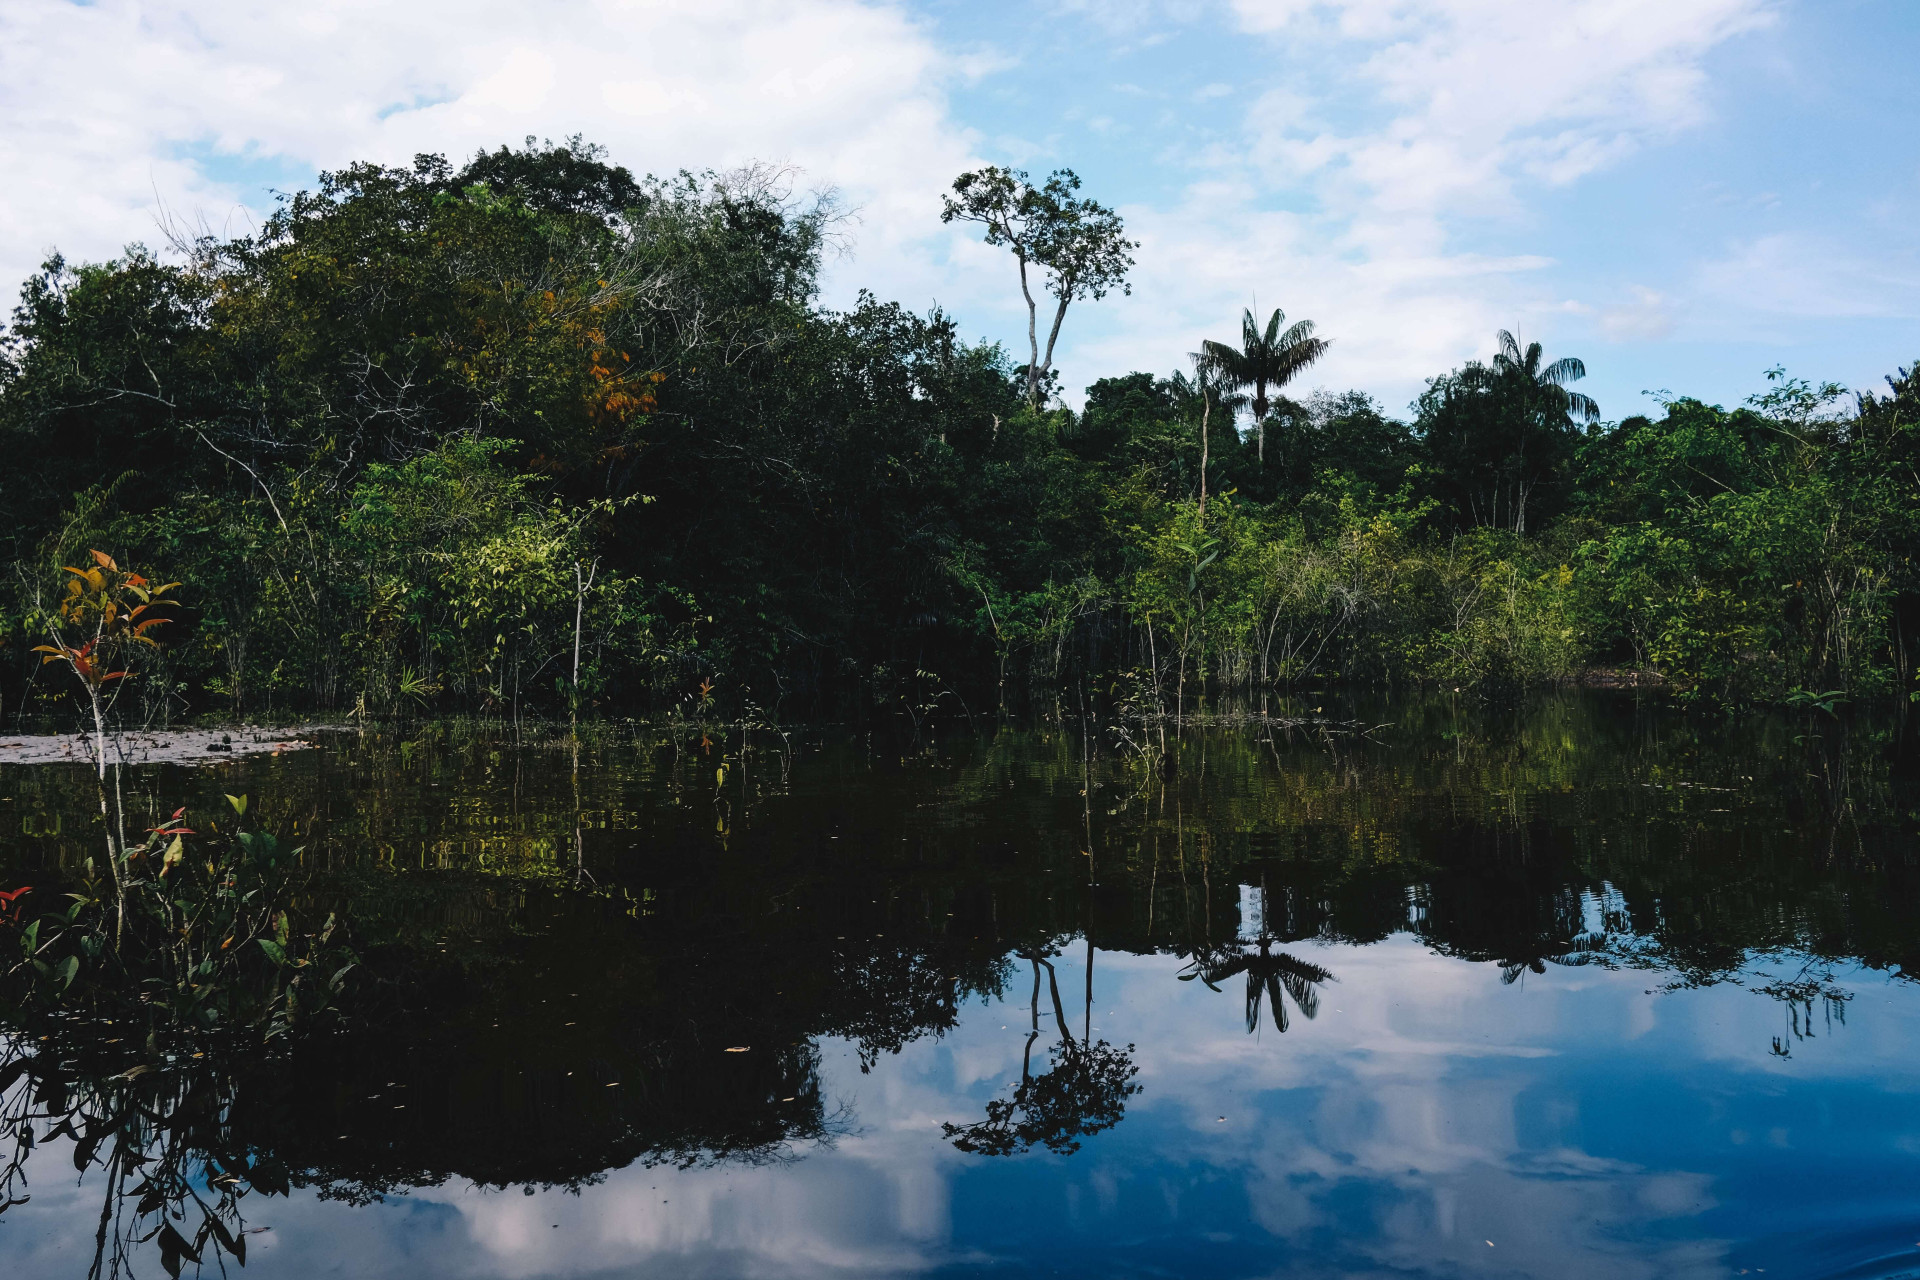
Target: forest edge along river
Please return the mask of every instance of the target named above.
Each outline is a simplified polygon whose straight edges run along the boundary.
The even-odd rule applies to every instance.
[[[9,1158],[0,1244],[21,1275],[151,1274],[244,1262],[247,1273],[440,1276],[1179,1275],[1897,1276],[1920,1268],[1920,994],[1905,975],[1916,954],[1914,726],[1864,712],[1693,717],[1619,693],[1567,692],[1504,706],[1443,696],[1352,700],[1299,720],[1187,729],[1145,755],[1092,720],[787,730],[603,724],[520,733],[469,721],[298,735],[312,747],[125,768],[127,808],[163,832],[177,809],[190,853],[230,835],[297,864],[294,917],[324,909],[343,931],[324,943],[286,938],[288,965],[352,950],[339,1001],[258,1041],[175,1028],[151,990],[112,1008],[9,1001],[0,1154]],[[90,768],[0,763],[0,876],[15,914],[48,910],[96,849],[100,823]]]

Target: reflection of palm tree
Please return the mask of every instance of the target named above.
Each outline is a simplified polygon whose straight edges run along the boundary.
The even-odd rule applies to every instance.
[[[1246,1023],[1249,1034],[1258,1031],[1263,996],[1271,1011],[1271,1019],[1277,1030],[1284,1033],[1289,1024],[1283,991],[1307,1019],[1314,1019],[1319,1009],[1318,984],[1336,980],[1328,970],[1282,952],[1272,952],[1273,939],[1263,934],[1258,940],[1256,952],[1197,949],[1186,970],[1178,975],[1183,982],[1197,978],[1214,991],[1221,990],[1219,983],[1242,972],[1246,974]]]
[[[1496,961],[1502,968],[1502,985],[1522,984],[1526,974],[1545,975],[1547,963],[1571,967],[1593,964],[1614,967],[1613,940],[1603,934],[1581,934],[1570,941],[1544,937],[1536,938],[1519,947],[1508,947]]]
[[[1130,1057],[1132,1045],[1121,1051],[1104,1041],[1075,1040],[1066,1021],[1053,965],[1042,956],[1028,955],[1034,974],[1030,1031],[1023,1054],[1021,1081],[1010,1098],[989,1100],[984,1120],[968,1125],[943,1124],[943,1133],[963,1152],[987,1155],[1017,1155],[1038,1144],[1065,1155],[1078,1150],[1081,1138],[1115,1126],[1124,1116],[1125,1100],[1140,1089],[1131,1079],[1138,1072]],[[1040,973],[1045,968],[1059,1040],[1050,1050],[1051,1068],[1035,1076],[1031,1068],[1031,1052],[1039,1035]]]
[[[1537,975],[1542,975],[1546,972],[1543,960],[1537,956],[1522,960],[1502,961],[1502,985],[1510,985],[1521,979],[1527,971]]]

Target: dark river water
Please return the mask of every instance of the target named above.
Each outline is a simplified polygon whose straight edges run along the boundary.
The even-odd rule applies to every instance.
[[[246,1274],[295,1277],[1173,1276],[1178,1277],[1872,1277],[1920,1275],[1920,987],[1906,975],[1920,960],[1920,740],[1891,716],[1691,718],[1618,696],[1565,694],[1500,709],[1441,699],[1322,706],[1382,727],[1365,736],[1255,727],[1190,732],[1147,760],[1074,723],[740,733],[596,727],[516,745],[498,730],[438,724],[402,733],[323,735],[320,750],[132,773],[138,805],[201,812],[239,791],[324,874],[352,873],[371,911],[446,962],[400,1024],[269,1063],[210,1065],[184,1085],[218,1100],[195,1133],[116,1138],[214,1151],[200,1179],[245,1169]],[[104,1212],[123,1215],[100,1148],[57,1134],[22,1155],[27,1200],[0,1213],[0,1272],[45,1277],[87,1276]],[[97,838],[89,774],[66,766],[0,766],[0,866],[9,885],[84,857]],[[153,1244],[125,1250],[133,1275],[165,1274]]]

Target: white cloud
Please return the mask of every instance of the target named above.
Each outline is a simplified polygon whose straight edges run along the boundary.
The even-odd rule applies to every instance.
[[[1390,405],[1418,390],[1418,379],[1486,349],[1496,328],[1524,326],[1563,310],[1540,271],[1551,260],[1536,252],[1468,253],[1461,232],[1528,245],[1528,197],[1535,189],[1572,184],[1707,118],[1702,59],[1721,42],[1772,21],[1773,0],[1549,0],[1521,7],[1504,0],[1232,0],[1239,26],[1274,53],[1273,85],[1254,101],[1236,137],[1212,146],[1183,203],[1133,214],[1145,238],[1137,300],[1091,345],[1100,360],[1160,368],[1203,336],[1222,336],[1257,287],[1262,302],[1317,321],[1336,346],[1309,379],[1381,389]],[[1670,322],[1642,296],[1634,309],[1608,312],[1607,333],[1650,337]],[[1304,213],[1270,213],[1276,195]]]
[[[1658,340],[1668,337],[1674,329],[1673,300],[1648,287],[1635,284],[1630,290],[1634,301],[1617,306],[1603,309],[1600,313],[1600,327],[1605,336],[1614,341],[1643,340]]]
[[[360,0],[305,5],[243,4],[236,0],[107,0],[87,8],[56,0],[16,0],[0,8],[0,124],[0,288],[10,289],[55,244],[74,257],[107,257],[131,239],[154,238],[155,201],[221,225],[236,202],[262,203],[261,193],[214,176],[264,161],[295,174],[364,158],[403,163],[419,150],[463,155],[526,136],[588,135],[636,171],[723,168],[758,158],[799,164],[810,182],[837,185],[861,211],[861,255],[881,277],[924,275],[903,250],[937,224],[938,192],[971,159],[969,135],[948,118],[946,88],[979,68],[948,56],[897,6],[848,0],[565,0],[537,5],[439,0],[406,5]]]
[[[940,192],[977,155],[1039,167],[1058,147],[1008,138],[988,149],[955,117],[949,91],[987,76],[1029,74],[1010,45],[941,43],[896,0],[559,0],[536,7],[496,0],[245,5],[236,0],[11,0],[0,20],[0,289],[9,293],[48,247],[95,259],[154,233],[156,204],[237,231],[263,202],[257,172],[297,185],[310,171],[364,158],[403,163],[419,150],[462,155],[523,137],[586,134],[636,171],[723,168],[755,159],[799,164],[806,184],[836,184],[860,211],[855,260],[830,270],[828,298],[843,304],[862,283],[920,309],[937,298],[958,313],[967,333],[1025,337],[1010,260],[937,223]],[[1139,160],[1159,177],[1123,210],[1143,243],[1132,296],[1074,308],[1059,352],[1067,387],[1137,367],[1165,371],[1206,336],[1231,337],[1240,308],[1255,301],[1316,320],[1336,345],[1309,381],[1370,387],[1397,409],[1426,376],[1487,348],[1493,330],[1566,314],[1548,276],[1551,249],[1527,222],[1533,192],[1575,183],[1707,116],[1702,58],[1722,41],[1771,20],[1774,0],[1548,0],[1519,10],[1504,0],[1231,0],[1241,54],[1186,91],[1196,120],[1239,93],[1250,104],[1243,117],[1168,146],[1123,91],[1076,106],[1081,134],[1100,122],[1163,151]],[[1194,0],[1144,0],[1115,8],[1061,0],[1046,21],[1089,23],[1119,40],[1138,30],[1215,20]],[[1643,298],[1626,307],[1594,306],[1605,334],[1653,336],[1664,322]],[[1695,290],[1703,297],[1762,267],[1729,260]],[[1231,87],[1220,78],[1244,67],[1259,81]]]
[[[1747,316],[1753,331],[1784,334],[1809,319],[1912,319],[1920,313],[1920,263],[1911,251],[1890,257],[1874,256],[1827,237],[1810,233],[1775,233],[1730,245],[1723,255],[1700,266],[1695,284],[1701,293],[1721,303],[1730,314]]]

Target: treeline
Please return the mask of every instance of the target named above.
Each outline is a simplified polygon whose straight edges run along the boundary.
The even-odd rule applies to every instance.
[[[1914,688],[1920,379],[1903,370],[1884,394],[1852,398],[1776,374],[1770,392],[1733,411],[1675,397],[1660,416],[1593,424],[1534,346],[1434,378],[1403,423],[1360,392],[1274,400],[1250,423],[1209,372],[1101,378],[1080,412],[1033,402],[1053,376],[963,337],[954,318],[863,298],[848,312],[818,305],[817,271],[837,232],[831,200],[797,198],[780,170],[640,180],[587,145],[531,143],[454,165],[427,155],[407,169],[354,165],[283,201],[254,236],[181,240],[167,260],[138,247],[103,265],[51,261],[25,288],[0,360],[0,714],[47,711],[61,686],[37,673],[64,576],[92,548],[183,588],[169,639],[123,693],[147,718],[205,711],[658,709],[691,698],[796,711],[961,699],[975,709],[1077,679],[1156,708],[1187,711],[1225,693],[1298,682],[1546,682],[1613,667],[1654,674],[1679,696],[1730,701],[1909,693]]]

